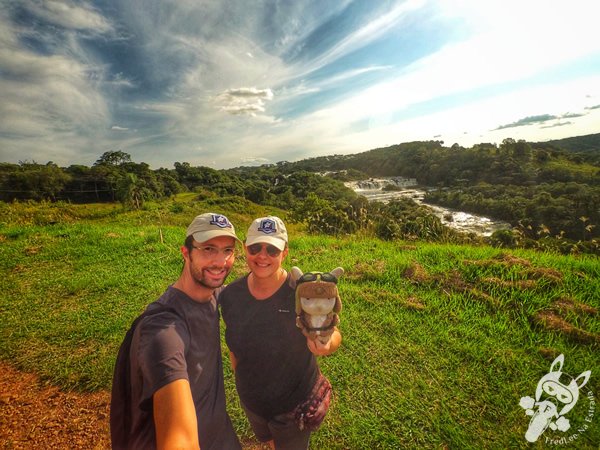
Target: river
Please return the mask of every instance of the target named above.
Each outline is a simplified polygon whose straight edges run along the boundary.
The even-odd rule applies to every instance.
[[[436,216],[440,218],[444,225],[463,232],[471,232],[481,236],[489,236],[497,230],[510,229],[510,224],[479,215],[463,212],[423,202],[427,188],[418,185],[415,178],[390,177],[389,178],[373,178],[366,180],[345,183],[346,186],[354,190],[357,194],[365,196],[370,201],[376,201],[387,202],[395,198],[408,197],[418,203],[429,207]],[[382,188],[390,184],[396,186],[398,190],[390,191],[384,191]]]

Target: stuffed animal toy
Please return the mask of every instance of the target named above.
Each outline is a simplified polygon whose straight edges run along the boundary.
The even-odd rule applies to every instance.
[[[330,272],[309,272],[305,274],[297,267],[293,267],[291,271],[292,277],[296,283],[295,297],[296,321],[297,326],[307,338],[314,340],[318,339],[323,344],[327,343],[339,321],[338,313],[341,311],[342,305],[337,286],[338,279],[344,272],[343,268],[339,267]]]

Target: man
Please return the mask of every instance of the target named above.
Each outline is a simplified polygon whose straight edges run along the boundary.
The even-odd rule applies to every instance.
[[[124,341],[116,364],[111,403],[111,437],[113,448],[148,449],[241,449],[225,407],[225,398],[220,341],[219,315],[215,298],[234,264],[236,237],[234,227],[224,215],[210,213],[197,216],[187,229],[185,244],[180,248],[185,263],[180,277],[157,301],[149,305],[141,318],[135,322]],[[120,363],[124,357],[128,362]]]

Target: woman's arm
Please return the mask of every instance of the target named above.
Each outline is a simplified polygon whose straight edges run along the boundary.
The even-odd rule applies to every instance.
[[[229,353],[232,370],[235,372],[237,365],[237,359],[234,353],[230,351]]]

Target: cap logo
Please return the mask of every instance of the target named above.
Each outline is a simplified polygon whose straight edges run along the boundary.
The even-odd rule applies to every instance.
[[[215,225],[221,228],[232,228],[232,226],[228,219],[225,216],[217,214],[213,214],[210,223],[211,225]]]
[[[277,228],[276,223],[274,220],[270,219],[263,219],[260,223],[258,230],[266,234],[276,233],[277,232]]]

